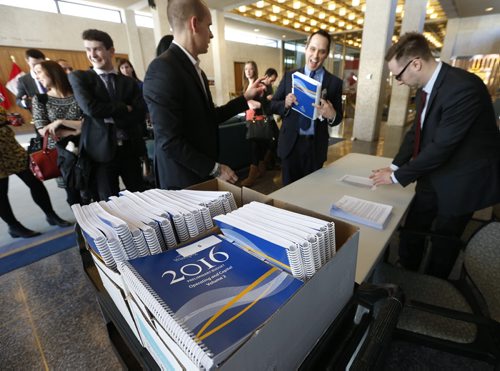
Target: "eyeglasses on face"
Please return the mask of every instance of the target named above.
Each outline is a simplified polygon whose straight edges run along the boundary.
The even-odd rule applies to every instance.
[[[418,57],[411,59],[405,66],[398,74],[394,76],[397,81],[401,81],[402,76],[410,64],[417,59],[419,59],[419,57]]]

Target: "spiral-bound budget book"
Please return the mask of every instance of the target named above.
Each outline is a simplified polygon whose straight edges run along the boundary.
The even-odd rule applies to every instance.
[[[318,105],[321,97],[321,83],[318,81],[298,71],[292,74],[292,92],[296,97],[297,101],[297,105],[292,105],[292,109],[296,111],[310,119],[314,119],[318,118],[318,112],[314,105]]]
[[[125,262],[119,266],[123,278],[132,294],[139,298],[169,335],[199,368],[211,369],[223,362],[229,355],[261,326],[282,306],[289,300],[302,285],[301,281],[282,271],[256,258],[219,236],[212,235],[185,247]]]

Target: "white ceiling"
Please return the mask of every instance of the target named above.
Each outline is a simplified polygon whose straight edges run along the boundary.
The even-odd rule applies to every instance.
[[[479,16],[495,13],[500,13],[500,0],[439,0],[440,3],[448,18]],[[272,37],[278,39],[282,38],[282,35],[286,35],[286,39],[292,39],[303,38],[304,34],[299,32],[295,32],[289,29],[277,26],[274,27],[268,23],[260,22],[245,17],[241,17],[234,14],[226,13],[226,18],[232,19],[235,22],[242,22],[241,27],[246,30],[252,30],[258,27],[263,36]],[[136,11],[151,12],[147,0],[96,0],[92,3],[102,4],[119,8],[128,8]],[[251,1],[237,0],[205,0],[207,4],[211,9],[215,9],[227,11],[234,9],[241,5],[247,5],[255,2],[256,0]],[[486,12],[485,8],[493,7],[492,12]]]

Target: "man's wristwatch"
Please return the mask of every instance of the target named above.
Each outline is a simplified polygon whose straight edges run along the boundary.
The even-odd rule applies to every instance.
[[[216,162],[214,168],[210,174],[210,176],[214,177],[215,178],[219,177],[221,173],[221,170],[220,163]]]

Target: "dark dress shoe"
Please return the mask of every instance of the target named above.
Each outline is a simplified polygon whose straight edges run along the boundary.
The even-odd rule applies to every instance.
[[[9,225],[8,231],[9,235],[13,238],[18,238],[20,237],[25,238],[29,238],[41,235],[41,233],[29,229],[20,224],[15,224],[17,225]]]
[[[73,224],[69,222],[62,219],[57,215],[55,214],[51,214],[53,215],[47,215],[46,219],[49,224],[52,225],[56,225],[60,227],[68,227],[72,225]]]

